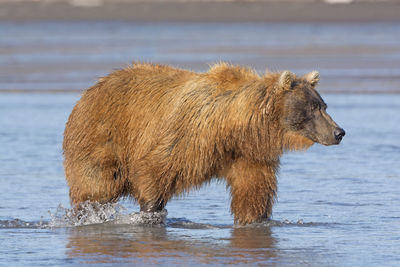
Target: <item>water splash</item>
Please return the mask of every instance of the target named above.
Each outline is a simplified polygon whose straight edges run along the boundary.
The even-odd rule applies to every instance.
[[[101,204],[97,202],[90,202],[86,201],[75,208],[65,208],[60,204],[54,213],[50,212],[50,221],[35,221],[29,222],[18,219],[0,220],[0,228],[56,228],[73,227],[97,224],[124,225],[149,226],[161,226],[186,229],[219,229],[245,227],[255,228],[295,226],[307,227],[316,226],[332,225],[332,223],[323,223],[305,222],[300,218],[297,222],[286,220],[265,220],[261,222],[249,224],[244,226],[238,225],[219,225],[203,223],[197,223],[184,218],[167,218],[168,213],[165,209],[159,212],[142,212],[124,213],[127,209],[119,203],[111,203]]]
[[[152,226],[159,225],[165,225],[166,219],[166,217],[168,213],[166,209],[161,210],[163,211],[157,212],[136,212],[125,215],[119,215],[112,223],[117,224],[121,224],[142,225]]]
[[[111,203],[101,204],[97,202],[87,202],[89,201],[82,203],[76,208],[69,209],[59,205],[54,213],[50,213],[51,219],[48,226],[53,228],[62,227],[71,227],[95,224],[100,224],[104,223],[117,224],[146,225],[164,225],[167,214],[166,210],[159,212],[136,212],[129,214],[122,213],[127,209],[118,203]]]

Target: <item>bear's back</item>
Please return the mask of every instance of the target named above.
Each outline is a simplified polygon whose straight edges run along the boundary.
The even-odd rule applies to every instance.
[[[140,157],[160,140],[166,131],[171,128],[171,123],[177,124],[176,128],[183,128],[179,126],[186,121],[182,118],[195,116],[186,113],[198,114],[212,108],[208,104],[213,102],[216,96],[222,101],[226,97],[230,97],[227,91],[234,92],[248,83],[256,81],[260,78],[253,70],[222,63],[212,66],[207,73],[197,73],[164,65],[146,64],[135,64],[122,70],[118,70],[99,80],[97,84],[85,91],[70,115],[65,132],[65,146],[72,145],[82,145],[82,149],[87,150],[95,149],[101,144],[113,144],[112,150],[119,151],[135,147],[135,158]],[[192,119],[191,124],[197,121]]]
[[[161,129],[161,125],[172,111],[179,92],[187,81],[199,74],[162,65],[144,64],[135,64],[124,69],[115,71],[106,77],[100,78],[98,83],[85,91],[71,113],[66,126],[64,136],[64,151],[72,151],[80,148],[88,153],[105,144],[112,144],[112,150],[125,150],[119,148],[133,146],[143,148],[139,150],[146,150],[156,138],[154,138]]]

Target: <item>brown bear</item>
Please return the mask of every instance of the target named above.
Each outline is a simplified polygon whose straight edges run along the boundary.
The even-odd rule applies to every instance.
[[[100,79],[97,84],[85,91],[73,109],[66,125],[63,144],[65,173],[70,189],[70,201],[75,205],[85,201],[112,202],[123,196],[133,197],[140,205],[141,211],[152,212],[162,210],[172,196],[182,194],[193,188],[197,188],[214,178],[225,178],[231,191],[231,209],[236,223],[245,224],[254,222],[270,217],[277,189],[276,173],[282,153],[291,150],[306,149],[315,142],[326,145],[339,144],[345,133],[326,112],[326,105],[315,89],[320,75],[315,71],[300,77],[288,71],[258,75],[253,69],[221,63],[213,65],[207,73],[197,73],[164,65],[142,64],[138,63]]]

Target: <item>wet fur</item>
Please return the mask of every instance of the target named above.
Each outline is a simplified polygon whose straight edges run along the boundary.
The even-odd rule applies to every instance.
[[[144,209],[157,210],[165,206],[172,196],[181,194],[193,188],[197,188],[214,177],[226,178],[232,197],[231,209],[236,222],[243,224],[250,223],[270,216],[277,188],[276,174],[281,154],[288,150],[306,149],[313,144],[311,140],[286,129],[282,122],[285,92],[282,88],[281,73],[270,73],[260,76],[252,69],[220,63],[214,66],[206,73],[197,73],[162,65],[144,64],[135,64],[128,68],[114,72],[83,93],[73,110],[66,125],[63,144],[65,173],[70,189],[70,199],[74,205],[87,200],[104,203],[114,201],[123,196],[132,196]]]

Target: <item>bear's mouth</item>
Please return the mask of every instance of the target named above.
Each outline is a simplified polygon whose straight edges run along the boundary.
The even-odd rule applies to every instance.
[[[319,141],[316,143],[318,143],[325,146],[338,145],[341,143],[342,137],[339,139],[333,139],[333,140],[329,142],[325,141]]]

